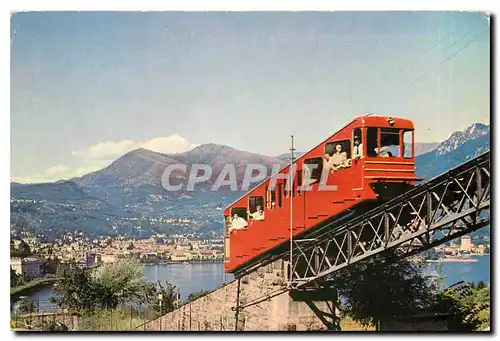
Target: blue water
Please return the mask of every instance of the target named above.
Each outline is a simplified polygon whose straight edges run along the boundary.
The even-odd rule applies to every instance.
[[[224,274],[223,263],[211,263],[174,264],[162,265],[144,265],[144,272],[146,280],[153,282],[160,281],[164,284],[167,280],[180,289],[180,300],[185,300],[192,293],[202,290],[210,291],[222,285],[233,280],[232,274]],[[58,310],[57,306],[49,302],[50,297],[57,296],[56,291],[51,287],[44,287],[39,290],[28,295],[28,299],[34,301],[39,311]],[[16,310],[17,303],[12,307]]]
[[[202,290],[206,290],[210,291],[222,285],[233,280],[233,276],[229,274],[224,273],[223,263],[194,263],[192,264],[149,265],[144,267],[145,277],[148,281],[155,282],[159,280],[163,282],[169,281],[175,285],[180,289],[181,300],[185,299],[192,293]]]
[[[185,300],[190,293],[196,292],[202,290],[212,290],[218,287],[222,284],[233,280],[232,275],[223,274],[223,263],[194,263],[191,264],[149,265],[145,267],[145,278],[149,281],[154,282],[158,280],[164,281],[169,280],[175,285],[180,288],[181,300]],[[459,281],[470,281],[477,282],[481,280],[490,284],[490,256],[477,256],[478,261],[469,263],[457,262],[429,263],[428,273],[437,273],[441,272],[444,276],[444,285],[448,286]],[[40,289],[27,297],[34,301],[41,311],[55,309],[56,307],[48,301],[50,297],[55,295],[55,291],[49,287]]]
[[[477,259],[477,262],[449,262],[429,263],[430,271],[440,273],[444,275],[444,285],[448,286],[460,281],[469,282],[478,282],[481,280],[486,283],[490,283],[490,255],[485,256],[473,256],[473,258]]]

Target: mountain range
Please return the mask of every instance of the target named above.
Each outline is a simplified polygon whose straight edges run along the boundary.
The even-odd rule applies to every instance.
[[[137,236],[147,236],[153,233],[194,233],[207,236],[221,235],[221,209],[243,194],[222,189],[216,192],[208,190],[226,164],[236,164],[236,180],[240,185],[247,164],[264,164],[270,172],[273,165],[289,163],[290,154],[286,153],[276,156],[266,156],[238,150],[224,145],[204,144],[184,153],[164,154],[145,149],[136,149],[122,156],[103,169],[66,181],[38,184],[27,184],[11,183],[11,228],[14,232],[29,231],[52,239],[67,231],[82,231],[90,235],[123,234]],[[489,149],[490,141],[490,127],[480,123],[475,123],[463,131],[454,133],[442,143],[432,143],[416,144],[416,176],[431,178]],[[164,169],[170,164],[181,164],[186,166],[188,175],[193,164],[208,164],[214,169],[209,181],[192,192],[166,192],[160,183]],[[182,182],[185,178],[184,172],[173,172],[169,178]],[[303,153],[297,152],[293,156],[298,156]]]
[[[481,123],[475,123],[463,131],[453,133],[449,138],[438,145],[435,149],[416,157],[416,175],[420,177],[431,178],[440,174],[446,171],[489,150],[491,137],[490,134],[490,127]]]

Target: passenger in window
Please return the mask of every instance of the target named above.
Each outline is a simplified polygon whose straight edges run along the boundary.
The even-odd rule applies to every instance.
[[[264,212],[261,206],[259,205],[258,204],[256,212],[252,213],[248,212],[248,215],[254,220],[264,220]]]
[[[354,139],[353,158],[354,159],[355,159],[363,158],[362,149],[363,151],[363,146],[361,142],[361,140],[359,136],[355,136]]]
[[[233,230],[237,230],[244,229],[246,228],[248,224],[246,220],[239,216],[235,213],[234,215],[233,213],[233,218],[231,223],[232,227]]]
[[[380,152],[380,156],[383,157],[393,157],[392,153],[389,151],[383,150]]]
[[[332,164],[330,163],[331,157],[328,153],[324,153],[326,154],[323,156],[324,163],[323,161],[323,167],[329,169],[333,168],[332,167]]]
[[[335,148],[336,152],[332,155],[325,154],[324,158],[325,162],[325,166],[331,169],[333,174],[333,172],[345,167],[347,164],[347,156],[346,152],[342,152],[342,146],[338,143]]]
[[[271,209],[275,209],[276,205],[277,204],[273,201],[271,204]]]

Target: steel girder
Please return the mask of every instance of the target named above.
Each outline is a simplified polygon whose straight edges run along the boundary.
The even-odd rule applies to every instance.
[[[489,224],[490,220],[490,194],[491,190],[490,161],[490,151],[451,170],[415,188],[383,205],[355,219],[338,226],[333,226],[326,232],[311,239],[295,239],[294,244],[291,271],[290,288],[297,288],[321,279],[326,279],[334,272],[355,263],[369,260],[382,261],[396,261],[471,232]]]
[[[490,198],[491,190],[490,161],[489,151],[417,187],[381,206],[344,224],[332,224],[325,232],[314,238],[295,239],[291,268],[289,272],[292,276],[287,286],[278,288],[244,304],[238,304],[232,310],[242,310],[291,290],[324,285],[333,273],[352,264],[372,260],[388,262],[397,261],[476,230],[490,224]],[[290,253],[286,252],[274,258],[288,259]]]

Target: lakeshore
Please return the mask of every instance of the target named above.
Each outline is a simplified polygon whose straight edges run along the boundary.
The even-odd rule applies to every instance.
[[[29,282],[23,285],[11,288],[10,291],[10,295],[16,297],[26,293],[30,291],[35,291],[37,288],[47,286],[51,286],[56,282],[57,278],[53,277],[49,278],[41,278],[32,280]]]
[[[143,265],[148,266],[162,265],[183,264],[195,264],[216,263],[223,263],[223,260],[219,259],[206,259],[202,260],[154,260],[150,261],[142,260],[139,262]]]
[[[474,258],[458,258],[444,257],[446,258],[436,259],[432,259],[426,260],[426,262],[431,263],[442,263],[447,262],[466,263],[477,262],[478,260]]]
[[[178,263],[166,264],[144,265],[145,278],[150,282],[163,281],[170,281],[180,289],[181,300],[185,300],[191,293],[203,290],[210,291],[220,286],[233,280],[232,274],[225,274],[223,270],[223,262],[214,262]],[[439,275],[440,273],[444,275],[444,285],[448,286],[460,281],[471,281],[475,282],[482,281],[490,283],[490,255],[472,256],[472,258],[477,258],[476,262],[428,262],[427,272],[431,275]],[[57,295],[57,293],[51,285],[47,285],[38,287],[27,296],[37,304],[39,311],[47,311],[56,309],[58,308],[48,302],[50,297]]]

